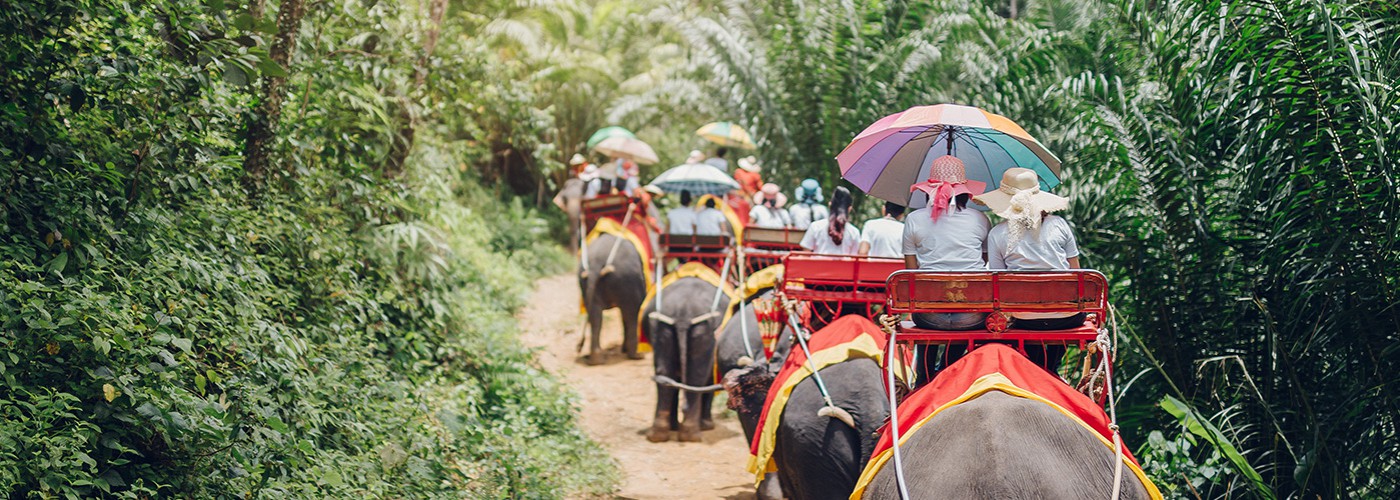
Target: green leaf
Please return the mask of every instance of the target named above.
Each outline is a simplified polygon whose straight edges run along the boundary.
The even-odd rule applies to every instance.
[[[194,380],[195,385],[198,391],[201,395],[205,395],[207,380],[203,375],[196,374]]]
[[[1257,494],[1262,498],[1275,499],[1274,493],[1263,480],[1259,473],[1249,464],[1247,460],[1227,438],[1223,433],[1207,420],[1203,418],[1193,409],[1180,400],[1169,395],[1164,397],[1160,403],[1163,409],[1175,417],[1181,425],[1193,434],[1203,438],[1215,446],[1217,450],[1233,464],[1236,471],[1249,480],[1254,487]]]
[[[186,353],[191,353],[192,343],[191,339],[182,338],[175,338],[170,341],[175,346]]]

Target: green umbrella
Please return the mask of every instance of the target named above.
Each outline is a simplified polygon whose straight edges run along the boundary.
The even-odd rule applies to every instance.
[[[635,135],[627,129],[619,126],[609,126],[597,130],[588,140],[586,144],[589,149],[596,147],[598,143],[609,138],[616,137],[620,137],[635,138]]]

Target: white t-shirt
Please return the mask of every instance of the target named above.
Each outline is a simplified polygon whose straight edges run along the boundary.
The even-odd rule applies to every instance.
[[[847,223],[844,229],[842,241],[838,246],[827,233],[830,218],[812,222],[804,234],[800,244],[804,248],[819,254],[856,255],[861,237],[860,231],[853,224]]]
[[[694,235],[696,230],[697,214],[693,207],[684,206],[670,209],[667,213],[667,229],[669,234],[678,235]]]
[[[861,230],[861,242],[869,244],[870,248],[869,256],[876,257],[903,258],[902,243],[904,228],[904,223],[891,218],[884,217],[867,221]]]
[[[932,220],[928,208],[917,209],[905,217],[902,245],[902,255],[915,255],[920,269],[942,271],[975,271],[988,269],[981,257],[987,248],[987,235],[992,225],[985,214],[971,207],[960,210],[955,206],[950,206],[937,221]]]
[[[1008,227],[1006,222],[1001,223],[991,230],[987,240],[988,268],[994,270],[1004,269],[1015,270],[1057,270],[1070,268],[1068,259],[1080,256],[1076,240],[1068,223],[1062,217],[1051,215],[1043,220],[1038,232],[1026,232],[1013,248],[1008,248]],[[1067,317],[1073,313],[1016,313],[1015,317],[1025,319],[1037,319]]]
[[[723,158],[717,157],[711,157],[704,160],[703,163],[714,167],[728,174],[729,169],[727,160]]]
[[[1062,217],[1051,215],[1043,220],[1038,232],[1028,232],[1022,236],[1014,248],[1008,248],[1008,230],[1007,223],[1003,222],[994,227],[988,236],[988,269],[1031,270],[1048,270],[1069,269],[1068,259],[1080,256],[1076,240],[1068,223]]]
[[[601,192],[604,180],[598,178],[594,178],[585,184],[584,198],[596,198]]]
[[[829,214],[826,206],[818,204],[808,204],[798,203],[791,206],[788,210],[791,215],[792,221],[792,225],[798,229],[805,230],[816,220],[826,219]]]
[[[727,234],[723,226],[728,222],[723,212],[719,209],[706,207],[696,214],[695,223],[695,234],[702,236],[715,236]]]
[[[786,210],[779,208],[772,208],[762,205],[757,205],[750,209],[750,224],[759,227],[777,229],[783,228],[791,225],[791,218],[789,214]]]

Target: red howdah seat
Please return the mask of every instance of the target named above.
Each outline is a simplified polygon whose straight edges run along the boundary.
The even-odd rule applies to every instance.
[[[725,235],[710,236],[704,235],[690,235],[660,234],[659,239],[659,245],[666,261],[677,260],[679,264],[693,261],[702,263],[720,273],[726,259],[733,254],[732,237]]]
[[[843,310],[857,309],[869,319],[878,320],[875,309],[871,306],[887,302],[886,283],[890,275],[905,268],[903,261],[898,259],[861,256],[817,254],[808,252],[791,252],[783,259],[784,269],[784,278],[780,285],[781,291],[786,298],[809,303],[820,324],[839,316]]]
[[[1022,352],[1026,342],[1076,344],[1081,348],[1096,339],[1107,314],[1107,280],[1100,272],[1090,270],[1036,271],[981,271],[947,272],[907,270],[894,273],[887,279],[887,311],[893,314],[975,312],[989,313],[986,329],[965,331],[922,330],[905,321],[897,330],[898,342],[929,343],[967,342],[972,345],[995,341],[1014,343]],[[1052,312],[1087,313],[1085,322],[1074,329],[1047,331],[1007,328],[1007,317],[1018,312]]]
[[[627,196],[619,194],[610,194],[582,200],[581,205],[581,211],[585,226],[585,231],[591,231],[598,219],[605,217],[615,218],[621,223],[630,207],[630,200]]]
[[[802,250],[800,243],[806,232],[792,227],[778,228],[766,228],[749,225],[744,228],[742,242],[745,271],[749,274],[781,262],[784,256],[791,252]]]

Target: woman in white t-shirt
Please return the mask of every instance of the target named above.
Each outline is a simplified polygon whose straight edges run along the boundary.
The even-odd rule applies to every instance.
[[[754,194],[753,205],[749,213],[751,225],[764,228],[779,229],[793,225],[787,210],[783,208],[787,201],[786,197],[777,185],[772,183],[766,183],[759,191]]]
[[[1034,171],[1022,168],[1012,168],[1005,171],[999,189],[979,195],[976,199],[990,207],[1005,220],[991,230],[987,241],[988,268],[994,270],[1059,270],[1080,268],[1077,242],[1070,226],[1063,218],[1049,214],[1068,208],[1068,199],[1040,190],[1038,176]],[[1085,313],[1014,313],[1011,327],[1034,330],[1062,330],[1076,328],[1084,323]],[[1063,345],[1047,344],[1041,349],[1027,348],[1028,358],[1056,374],[1066,349]]]
[[[963,162],[954,156],[946,155],[933,160],[928,181],[911,186],[911,191],[923,191],[929,199],[927,207],[912,212],[906,217],[903,236],[903,254],[907,268],[942,271],[985,271],[986,238],[991,225],[986,215],[968,205],[969,198],[984,191],[985,183],[967,180]],[[923,313],[911,315],[918,327],[940,330],[970,330],[982,326],[986,317],[985,313],[968,312],[964,313]]]
[[[692,194],[688,191],[682,191],[680,195],[680,202],[681,206],[673,208],[667,212],[667,233],[674,235],[691,235],[696,234],[696,223],[697,215],[696,211],[692,206]]]
[[[811,223],[799,244],[805,249],[820,254],[856,255],[860,244],[860,231],[847,221],[853,199],[848,189],[838,186],[833,192],[828,217]]]

